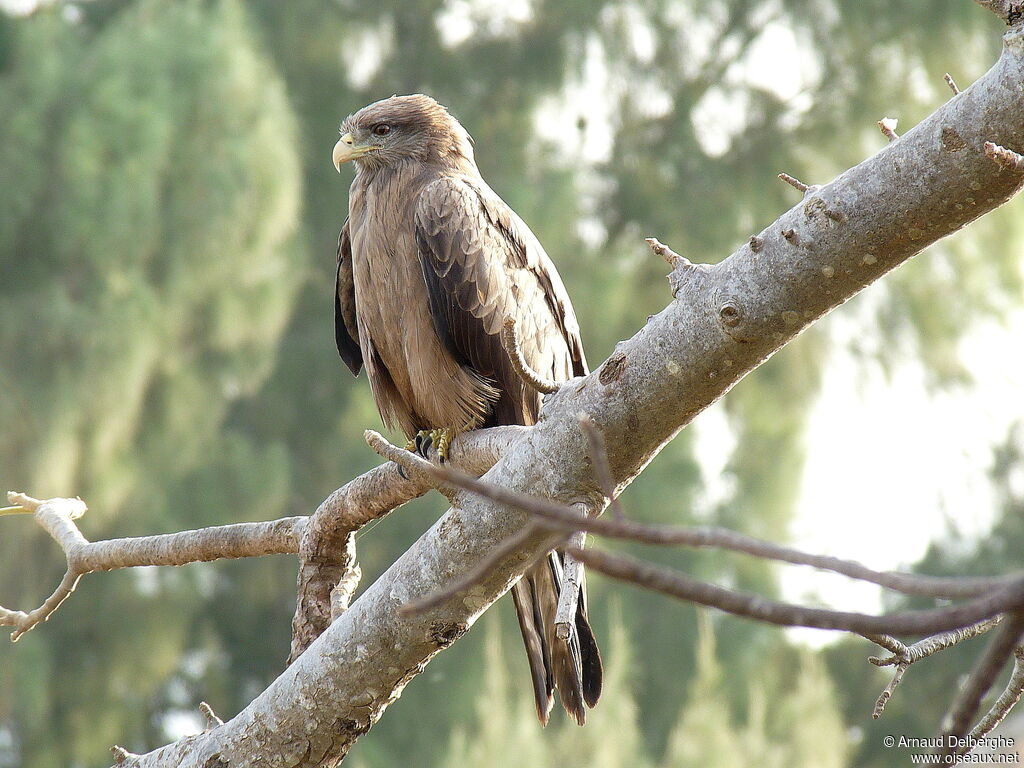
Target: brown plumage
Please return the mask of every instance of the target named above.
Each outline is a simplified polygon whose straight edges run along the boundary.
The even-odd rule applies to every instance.
[[[357,170],[349,192],[349,215],[339,239],[336,305],[336,337],[339,353],[354,375],[365,364],[373,395],[384,422],[411,437],[421,430],[448,428],[460,431],[502,424],[535,424],[540,408],[540,395],[526,387],[514,371],[499,339],[505,317],[514,318],[526,361],[541,375],[561,381],[588,372],[577,322],[559,274],[528,227],[486,184],[475,164],[470,136],[445,108],[426,95],[394,96],[367,106],[345,119],[334,153],[335,166],[353,159]],[[554,618],[562,576],[561,557],[554,552],[511,588],[529,660],[540,721],[547,723],[555,687],[565,708],[582,726],[586,705],[593,707],[601,692],[602,666],[582,591],[574,631],[568,641],[555,637]]]

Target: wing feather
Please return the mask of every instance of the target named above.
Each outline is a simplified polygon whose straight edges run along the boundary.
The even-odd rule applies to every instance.
[[[520,330],[525,358],[541,373],[561,380],[587,371],[577,322],[569,298],[556,270],[529,229],[503,201],[480,180],[444,175],[422,191],[415,214],[416,240],[433,322],[439,337],[458,362],[498,388],[502,392],[491,423],[532,423],[539,408],[539,396],[524,389],[501,346],[500,333],[505,317],[512,317]]]
[[[352,261],[351,244],[347,219],[339,235],[335,303],[335,328],[336,344],[341,357],[354,376],[358,374],[364,362],[359,342]]]

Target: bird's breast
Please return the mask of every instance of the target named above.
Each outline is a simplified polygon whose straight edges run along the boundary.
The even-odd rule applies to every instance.
[[[419,256],[415,221],[416,203],[425,183],[417,177],[402,185],[401,179],[365,185],[357,194],[350,195],[350,230],[355,301],[361,348],[376,402],[386,421],[420,429],[450,427],[462,429],[478,426],[490,407],[481,392],[481,381],[456,362],[436,332]],[[377,378],[383,374],[394,383],[395,399]]]

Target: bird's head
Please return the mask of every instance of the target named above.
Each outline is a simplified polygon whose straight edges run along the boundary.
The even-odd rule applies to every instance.
[[[473,161],[471,138],[458,121],[450,115],[447,109],[429,96],[416,94],[405,96],[394,96],[371,104],[348,116],[341,125],[342,136],[335,146],[332,157],[334,165],[340,171],[341,164],[352,161],[363,167],[383,167],[413,160],[424,162],[448,162]]]

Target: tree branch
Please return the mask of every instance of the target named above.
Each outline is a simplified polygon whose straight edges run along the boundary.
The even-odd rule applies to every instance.
[[[967,639],[981,635],[1001,623],[1001,613],[977,622],[927,637],[909,646],[888,634],[876,634],[883,621],[887,632],[908,632],[902,621],[928,619],[962,622],[963,608],[878,617],[817,609],[775,602],[711,585],[671,571],[611,555],[593,553],[588,556],[606,574],[694,602],[750,618],[773,623],[855,631],[892,652],[890,658],[869,658],[877,666],[897,665],[893,676],[876,701],[873,716],[876,720],[911,664]],[[402,607],[404,612],[420,612],[428,609],[481,582],[502,558],[518,550],[539,528],[556,526],[568,531],[595,521],[594,528],[608,530],[625,538],[660,543],[694,543],[693,529],[672,529],[666,526],[644,526],[622,521],[610,523],[590,520],[571,508],[505,489],[401,451],[374,432],[367,431],[367,441],[380,454],[402,463],[410,474],[429,478],[440,486],[450,484],[498,502],[505,503],[539,516],[516,535],[508,538],[465,578],[425,599]],[[714,531],[696,541],[712,546],[723,544],[748,554],[773,559],[775,545],[743,537],[730,531]],[[600,467],[606,463],[603,441],[592,421],[584,414],[578,422],[587,437],[594,466],[606,496],[615,492],[610,479]],[[1021,687],[1012,679],[1007,690],[974,732],[987,734],[1020,698]],[[953,580],[961,589],[968,585],[980,591],[995,592],[1002,585],[1010,593],[1024,589],[1024,578],[1017,578],[1015,583],[1005,579]],[[574,594],[578,599],[578,585],[574,591],[565,590],[559,603],[556,625],[568,637],[568,623],[575,611]],[[569,575],[572,564],[579,568],[582,532],[575,532],[566,551],[566,582],[570,589],[575,579]],[[797,553],[786,561],[813,562],[819,558]],[[873,630],[863,630],[864,622],[872,622]],[[986,605],[984,599],[967,608]],[[961,747],[959,754],[968,751],[968,746]],[[864,567],[855,565],[854,574]]]
[[[1018,172],[1024,172],[1024,156],[1016,152],[989,141],[984,144],[985,153],[1003,169]]]
[[[555,616],[555,627],[556,637],[563,640],[569,640],[574,624],[584,577],[584,570],[581,562],[572,553],[583,549],[586,542],[586,532],[579,531],[571,535],[566,545],[563,562],[563,579]]]
[[[299,534],[306,521],[305,517],[295,517],[260,523],[243,523],[161,535],[90,542],[82,535],[74,521],[88,510],[82,499],[59,498],[41,501],[20,493],[8,492],[9,502],[33,514],[35,519],[63,549],[67,562],[67,570],[59,586],[43,604],[30,612],[14,611],[0,607],[0,625],[13,626],[12,642],[49,618],[75,589],[81,576],[94,572],[141,566],[176,566],[196,562],[297,552]]]
[[[867,582],[909,595],[949,599],[976,597],[1010,585],[1024,577],[1024,573],[999,577],[937,577],[915,574],[875,571],[854,561],[807,553],[726,529],[710,527],[686,527],[644,524],[625,520],[603,520],[583,515],[573,508],[501,487],[446,466],[437,466],[410,454],[406,460],[410,470],[430,475],[436,483],[453,485],[499,503],[525,511],[536,518],[532,524],[569,533],[580,530],[605,536],[658,545],[678,545],[699,548],[717,548],[784,563],[808,566]]]
[[[852,632],[858,634],[874,633],[917,635],[951,631],[1005,612],[1024,608],[1024,577],[1007,586],[956,606],[928,610],[908,611],[880,616],[807,607],[774,601],[755,595],[735,591],[697,580],[680,572],[621,555],[592,550],[576,550],[572,553],[587,566],[608,576],[644,587],[679,599],[770,624]]]
[[[941,733],[942,747],[936,750],[943,766],[951,763],[950,757],[958,753],[956,742],[965,736],[976,716],[983,698],[995,682],[996,678],[1010,656],[1014,654],[1014,649],[1019,646],[1024,635],[1024,612],[1018,611],[1010,614],[975,665],[967,681],[963,686],[943,721]]]
[[[31,514],[62,548],[69,566],[59,586],[42,605],[28,612],[0,607],[0,626],[14,626],[13,641],[48,619],[74,591],[81,577],[93,572],[143,566],[178,566],[192,563],[280,554],[299,554],[297,613],[293,621],[292,661],[330,623],[331,617],[345,610],[361,575],[355,557],[354,533],[363,526],[431,489],[431,483],[403,478],[393,464],[384,464],[358,477],[332,493],[311,517],[297,516],[265,522],[240,523],[172,533],[89,542],[74,523],[88,510],[82,499],[51,499],[43,501],[11,491],[3,514]],[[527,430],[514,426],[481,430],[461,435],[454,440],[448,456],[453,464],[481,474]]]
[[[355,533],[370,521],[381,518],[400,506],[424,494],[435,486],[421,473],[411,473],[404,477],[395,464],[390,462],[373,469],[342,486],[325,499],[311,517],[300,540],[296,611],[292,623],[292,642],[288,662],[292,663],[348,606],[362,575],[356,559]],[[480,475],[491,467],[501,454],[511,448],[526,431],[525,427],[508,426],[460,434],[453,439],[449,449],[449,463]]]
[[[222,719],[217,716],[213,709],[207,702],[203,701],[199,706],[200,712],[204,720],[204,731],[209,731],[224,724]]]
[[[957,748],[957,754],[962,755],[967,753],[972,745],[978,742],[998,726],[1010,711],[1020,700],[1024,691],[1024,647],[1018,646],[1014,651],[1014,667],[1010,678],[1003,692],[991,708],[972,730],[968,737],[964,746]]]
[[[869,636],[867,638],[891,651],[892,655],[887,658],[869,657],[869,661],[877,666],[895,665],[896,669],[893,676],[876,701],[872,716],[875,720],[881,716],[888,701],[902,680],[904,674],[911,664],[952,646],[985,633],[999,624],[1003,618],[999,615],[965,627],[927,637],[909,646],[905,645],[900,641],[887,635],[877,636]]]
[[[800,191],[805,193],[811,187],[790,175],[785,173],[779,173],[777,177],[781,180]]]
[[[884,117],[877,124],[882,134],[891,142],[899,138],[896,129],[899,121],[895,118]]]
[[[614,518],[619,521],[624,520],[625,516],[618,498],[618,490],[608,462],[607,448],[604,437],[593,421],[589,416],[583,414],[579,416],[580,425],[588,441],[590,458],[593,464],[596,480],[603,493],[609,500],[608,504]]]

